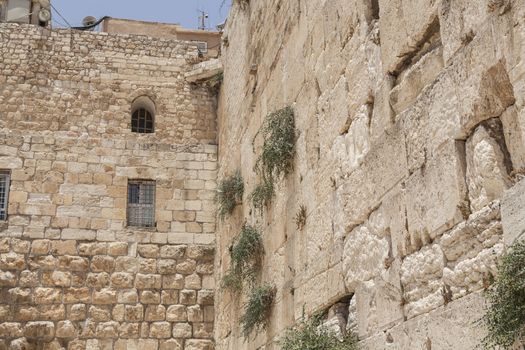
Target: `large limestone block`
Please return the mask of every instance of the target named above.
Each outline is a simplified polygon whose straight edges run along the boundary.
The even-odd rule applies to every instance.
[[[456,299],[474,291],[484,288],[490,279],[490,275],[497,275],[497,259],[503,250],[499,203],[495,202],[481,210],[471,215],[468,220],[461,223],[441,237],[440,243],[447,261],[447,265],[443,272],[443,283],[447,286],[450,299]]]
[[[511,106],[501,115],[500,119],[503,126],[504,137],[512,162],[513,168],[516,170],[520,170],[525,169],[525,108],[522,108],[519,112],[515,106]]]
[[[336,176],[341,177],[345,177],[358,167],[363,161],[370,148],[370,141],[369,130],[371,111],[371,105],[363,105],[358,111],[346,131],[335,139],[330,151],[330,155],[337,168]]]
[[[503,228],[504,240],[506,245],[510,245],[522,238],[525,232],[525,179],[519,182],[509,189],[506,192],[501,202],[501,217]]]
[[[23,162],[24,161],[20,158],[11,156],[1,156],[0,159],[0,168],[3,169],[18,169],[22,168]]]
[[[428,0],[379,0],[380,16],[381,49],[384,72],[394,72],[400,68],[403,64],[405,59],[409,56],[428,39],[429,32],[439,30],[438,18],[438,1]]]
[[[378,139],[377,143],[370,145],[370,150],[363,160],[362,165],[350,174],[337,189],[337,202],[340,207],[335,209],[336,215],[342,215],[342,220],[347,234],[354,228],[366,220],[368,216],[373,210],[379,206],[382,197],[399,182],[407,176],[407,168],[404,137],[397,123],[390,129],[385,132],[385,137]]]
[[[361,342],[364,349],[374,350],[379,349],[397,350],[420,349],[445,350],[457,349],[466,350],[473,350],[478,348],[480,341],[485,335],[484,329],[472,323],[481,318],[485,304],[481,293],[475,293],[452,302],[446,306],[409,320],[384,332],[378,333],[372,337]]]
[[[498,119],[492,119],[475,129],[474,134],[466,141],[466,159],[467,163],[466,176],[470,206],[472,212],[478,211],[494,200],[501,198],[504,191],[510,186],[511,180],[508,172],[511,168],[510,161],[506,155],[507,148],[506,148],[501,124]]]
[[[457,51],[471,40],[475,36],[479,34],[479,30],[485,26],[487,19],[491,12],[491,8],[489,7],[489,3],[496,3],[495,1],[485,0],[469,1],[471,0],[457,0],[453,1],[448,0],[439,2],[439,16],[441,27],[442,38],[444,50],[445,61],[449,61],[457,52]],[[507,1],[499,1],[502,3]]]
[[[406,182],[408,229],[409,227],[411,251],[418,250],[422,246],[431,242],[445,231],[463,220],[468,211],[467,195],[465,179],[465,169],[463,160],[464,144],[460,142],[451,141],[444,144],[443,146],[433,158],[427,160],[425,166],[413,173]]]
[[[473,42],[469,55],[449,70],[455,85],[456,93],[461,103],[459,104],[460,120],[459,126],[461,127],[458,135],[467,135],[471,133],[475,126],[487,119],[498,117],[502,115],[506,109],[515,103],[514,91],[503,60],[496,61],[488,57],[486,61],[481,61],[479,57],[470,59],[471,56],[480,56],[493,49],[490,42],[491,38],[483,41],[481,37],[478,41]]]
[[[387,269],[373,279],[359,284],[355,290],[356,309],[358,332],[360,337],[365,337],[387,328],[401,321],[404,317],[402,304],[403,300],[400,279],[400,262],[396,261]]]
[[[390,95],[390,100],[392,107],[397,114],[409,107],[416,99],[421,92],[428,84],[432,83],[441,72],[444,66],[442,48],[438,47],[425,55],[416,63],[406,71],[401,74],[397,79],[397,84],[393,89]]]
[[[452,138],[456,138],[458,133],[459,115],[459,103],[457,95],[454,89],[454,83],[450,74],[440,74],[435,81],[422,92],[412,106],[401,113],[397,117],[403,125],[406,137],[406,143],[409,171],[413,172],[422,167],[426,160],[433,157],[443,143],[447,142]]]
[[[403,287],[404,295],[406,316],[409,318],[431,311],[444,303],[443,297],[441,291],[442,285],[441,280],[446,261],[441,246],[434,244],[425,247],[413,254],[408,256],[403,260],[401,268],[401,283]]]
[[[360,282],[372,279],[383,271],[385,261],[388,257],[389,253],[389,244],[387,240],[377,236],[371,232],[366,226],[360,226],[355,229],[346,237],[345,242],[343,256],[343,269],[345,277],[345,284],[351,288],[356,286]]]

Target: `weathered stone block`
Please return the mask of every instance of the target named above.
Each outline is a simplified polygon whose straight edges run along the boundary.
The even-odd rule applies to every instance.
[[[55,335],[55,326],[53,322],[39,321],[37,322],[29,322],[25,325],[24,330],[24,336],[28,338],[36,338],[40,339],[44,341],[50,341]]]
[[[50,288],[36,288],[34,291],[34,300],[36,304],[52,304],[61,302],[62,298],[62,292],[60,289]]]
[[[197,292],[194,290],[181,290],[180,293],[180,303],[184,305],[191,305],[196,303],[197,301]]]
[[[99,338],[115,338],[118,336],[118,332],[119,324],[118,322],[111,321],[109,322],[103,322],[99,323],[96,327],[96,336]]]
[[[171,336],[171,324],[168,322],[153,322],[150,327],[150,337],[155,338],[163,339],[164,338],[170,338]]]
[[[190,339],[185,342],[185,349],[188,350],[212,350],[214,349],[214,345],[213,341],[209,340],[199,339]]]
[[[113,271],[115,264],[114,258],[107,256],[94,256],[91,261],[91,270],[94,272],[109,272]]]
[[[0,271],[0,287],[13,287],[15,286],[17,282],[17,278],[15,274],[9,271]]]
[[[160,289],[162,284],[161,280],[162,282],[161,275],[149,274],[137,274],[135,280],[135,288],[140,289]]]
[[[434,157],[428,160],[425,167],[414,172],[406,182],[407,194],[407,215],[410,238],[413,251],[424,245],[429,243],[444,232],[463,220],[469,213],[468,204],[466,200],[467,191],[465,181],[464,146],[461,142],[450,141],[446,143]],[[442,176],[445,172],[448,176]]]
[[[148,305],[146,309],[145,316],[145,320],[148,321],[164,321],[166,318],[166,310],[164,306],[162,305]]]
[[[125,308],[125,320],[131,322],[142,321],[144,316],[144,312],[143,307],[140,303],[136,305],[126,305]]]
[[[163,276],[162,285],[163,289],[183,289],[184,287],[184,276],[179,274],[174,274],[176,275],[167,275]]]
[[[169,306],[166,312],[166,319],[167,321],[178,322],[183,322],[188,321],[188,317],[186,309],[186,306],[182,305],[173,305]]]
[[[186,246],[184,245],[165,245],[160,248],[160,257],[162,258],[175,259],[180,259],[185,256],[184,255],[186,250]]]
[[[99,291],[93,291],[92,300],[93,304],[115,304],[117,301],[117,295],[115,290],[105,288]]]
[[[60,338],[73,338],[77,336],[78,335],[78,331],[75,327],[73,323],[70,321],[59,321],[57,325],[56,332],[56,336]]]
[[[137,338],[139,337],[140,325],[139,323],[121,323],[119,329],[119,337],[122,338]]]
[[[172,333],[174,338],[191,338],[192,334],[192,328],[191,324],[187,323],[173,323],[173,333]]]
[[[112,287],[117,288],[131,288],[133,285],[134,277],[132,274],[123,272],[116,272],[111,275],[111,283]]]
[[[145,258],[158,258],[160,250],[159,246],[155,245],[138,245],[137,250],[139,255]]]
[[[71,273],[67,272],[57,271],[45,271],[42,277],[42,281],[43,285],[48,286],[54,286],[67,287],[71,285]]]
[[[123,242],[113,242],[108,244],[108,254],[114,256],[123,256],[127,255],[128,251],[128,244]]]
[[[521,180],[512,187],[506,191],[501,202],[501,215],[505,244],[509,245],[522,238],[525,231],[525,180]]]
[[[91,292],[89,288],[83,287],[77,288],[71,287],[73,288],[64,288],[64,295],[63,302],[67,304],[74,303],[89,303],[91,299]]]

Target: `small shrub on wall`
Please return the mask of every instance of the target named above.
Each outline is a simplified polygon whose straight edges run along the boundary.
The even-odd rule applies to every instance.
[[[295,150],[296,132],[295,127],[294,110],[289,106],[268,115],[261,130],[264,141],[261,153],[256,163],[256,171],[268,179],[277,179],[290,173],[293,169],[293,161],[295,154]]]
[[[283,350],[357,350],[358,338],[354,333],[348,332],[341,341],[333,331],[322,325],[320,316],[313,316],[309,321],[304,321],[296,327],[287,331],[280,342],[281,348]]]
[[[251,194],[251,199],[253,207],[258,210],[261,211],[266,207],[270,205],[272,198],[274,194],[274,185],[270,180],[264,179],[262,183],[258,184],[254,190]]]
[[[265,285],[254,287],[251,291],[248,301],[245,306],[244,313],[241,318],[240,321],[243,336],[247,339],[254,330],[257,332],[266,329],[270,315],[275,295],[275,287],[266,283]]]
[[[231,265],[230,269],[223,279],[222,283],[223,287],[232,291],[237,292],[241,291],[244,284],[252,285],[256,279],[256,275],[260,268],[261,261],[264,251],[261,234],[257,228],[246,224],[242,228],[233,245],[230,252],[231,258]]]
[[[488,334],[482,343],[486,349],[493,349],[499,346],[505,349],[510,349],[516,340],[525,341],[525,335],[524,330],[525,324],[525,242],[513,244],[502,257],[498,269],[498,275],[495,279],[493,284],[485,291],[485,297],[489,304],[486,314],[482,319],[488,330]]]
[[[255,169],[256,173],[262,178],[262,181],[251,194],[252,203],[254,208],[260,210],[270,205],[274,194],[274,185],[276,181],[293,171],[293,162],[296,150],[296,139],[295,118],[293,108],[288,106],[267,116],[261,130],[263,138],[263,144],[261,152],[256,162]]]
[[[243,179],[239,170],[234,175],[227,177],[219,182],[216,197],[216,201],[218,204],[218,210],[219,216],[222,220],[227,216],[232,214],[237,204],[241,202],[244,192],[244,186]]]

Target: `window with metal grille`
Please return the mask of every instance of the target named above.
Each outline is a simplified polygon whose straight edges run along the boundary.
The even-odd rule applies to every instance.
[[[7,218],[8,201],[10,182],[10,173],[11,172],[7,171],[0,170],[0,220],[6,220]]]
[[[154,133],[154,120],[152,115],[149,111],[144,108],[138,108],[132,115],[132,132],[143,133]]]
[[[127,222],[128,226],[137,227],[155,227],[155,181],[147,180],[130,180],[128,183],[128,195],[127,218]]]

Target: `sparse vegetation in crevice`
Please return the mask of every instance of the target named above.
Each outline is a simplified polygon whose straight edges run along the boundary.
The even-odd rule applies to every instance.
[[[276,292],[274,285],[266,284],[265,285],[254,287],[251,291],[246,304],[244,308],[244,312],[240,320],[241,327],[244,338],[248,339],[251,333],[254,331],[258,332],[267,328]]]
[[[294,218],[295,223],[298,230],[303,230],[306,224],[307,214],[307,210],[305,205],[301,205],[298,212],[297,212],[295,217]]]
[[[230,269],[223,278],[222,283],[223,288],[229,289],[234,292],[240,292],[244,285],[253,285],[256,279],[256,275],[260,268],[262,256],[264,255],[264,250],[262,241],[262,237],[259,230],[255,227],[245,224],[242,228],[234,243],[230,249],[231,263]]]
[[[289,106],[272,113],[267,116],[261,129],[261,133],[263,138],[263,145],[255,166],[256,173],[261,177],[262,181],[254,190],[251,195],[253,207],[261,211],[265,207],[269,206],[275,192],[274,188],[277,181],[288,174],[293,170],[293,162],[296,150],[296,139],[295,118],[293,108]]]
[[[253,207],[257,210],[262,211],[264,208],[269,206],[271,202],[274,195],[274,187],[273,182],[267,179],[263,179],[263,181],[255,187],[254,191],[252,192],[250,196],[252,203]]]
[[[320,320],[315,317],[310,320],[302,323],[298,326],[287,331],[280,342],[282,350],[301,350],[305,349],[314,350],[357,350],[358,337],[353,333],[349,332],[340,340],[333,331],[322,325],[321,324]]]
[[[488,334],[483,340],[483,346],[487,349],[493,349],[498,346],[505,349],[510,348],[516,340],[525,341],[525,242],[519,242],[510,247],[506,253],[501,257],[501,261],[498,265],[498,273],[493,282],[486,290],[484,295],[488,303],[487,309],[484,316],[481,320],[488,330]]]
[[[312,317],[310,320],[301,322],[299,325],[287,331],[279,342],[282,350],[302,350],[306,349],[311,350],[358,350],[358,338],[353,332],[349,331],[344,335],[342,339],[338,338],[335,332],[322,325],[323,314]]]
[[[224,78],[223,71],[220,71],[211,77],[207,80],[205,82],[206,87],[214,94],[218,94]]]
[[[256,171],[265,178],[273,180],[285,176],[293,170],[293,161],[295,154],[295,146],[296,136],[294,112],[292,107],[288,106],[267,116],[261,130],[264,141],[261,153],[256,163]]]
[[[217,190],[216,199],[218,206],[218,211],[219,217],[223,220],[227,216],[232,214],[237,204],[239,204],[242,200],[244,192],[244,184],[242,176],[239,170],[234,175],[227,177],[219,182]]]

